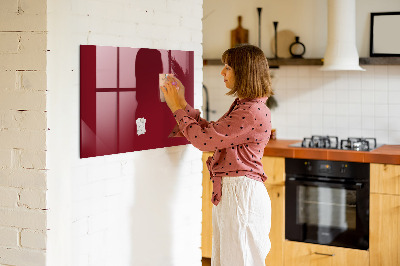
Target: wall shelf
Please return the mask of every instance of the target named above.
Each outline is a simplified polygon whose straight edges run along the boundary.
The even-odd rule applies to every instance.
[[[277,58],[279,59],[272,58],[268,58],[268,63],[271,68],[278,67],[282,65],[322,65],[322,59],[320,58]],[[204,58],[203,63],[204,66],[209,65],[222,65],[222,63],[220,59],[205,59]]]
[[[307,65],[323,65],[323,58],[279,58],[277,59],[273,58],[269,58],[268,61],[271,68],[276,68],[280,66]],[[359,59],[360,65],[400,65],[400,57],[368,57]],[[203,59],[203,66],[210,65],[208,66],[215,65],[222,65],[221,59]]]
[[[360,58],[360,64],[363,65],[400,65],[400,57],[369,57],[365,58]]]
[[[274,67],[294,65],[323,65],[322,58],[279,58],[277,59],[273,58],[269,58],[268,60],[270,67]]]

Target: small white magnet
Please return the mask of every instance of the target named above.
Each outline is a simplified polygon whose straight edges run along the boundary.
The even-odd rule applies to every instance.
[[[146,119],[144,118],[139,118],[136,120],[137,130],[137,134],[138,136],[146,133],[145,125],[146,121]]]

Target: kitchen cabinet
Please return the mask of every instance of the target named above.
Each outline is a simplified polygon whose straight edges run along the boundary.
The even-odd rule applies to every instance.
[[[284,217],[285,219],[285,186],[284,188],[285,180],[285,159],[282,157],[270,157],[264,156],[262,159],[263,168],[268,178],[265,183],[271,202],[271,230],[269,235],[271,243],[271,249],[266,259],[266,266],[283,265],[283,258],[285,226]]]
[[[370,242],[371,266],[400,265],[400,241],[399,243],[400,235],[400,196],[396,195],[375,194],[371,194],[370,202],[371,200],[370,221]]]
[[[283,249],[285,229],[284,216],[285,218],[284,207],[285,203],[284,202],[285,195],[284,193],[285,191],[284,186],[268,185],[267,183],[266,186],[271,202],[271,230],[269,236],[271,243],[271,249],[268,254],[266,258],[266,266],[283,265]]]
[[[211,152],[204,152],[202,156],[203,166],[203,179],[202,184],[203,188],[202,197],[202,233],[201,238],[202,246],[201,244],[202,250],[202,257],[207,258],[211,258],[212,252],[212,207],[213,205],[211,201],[212,191],[212,183],[210,180],[210,175],[206,163],[208,157],[214,154]]]
[[[380,265],[378,266],[400,265],[400,184],[400,165],[378,164],[370,164],[371,174],[370,173],[371,184],[370,207],[370,254],[371,266]]]
[[[270,141],[264,152],[264,158],[270,158],[274,156],[279,156],[289,158],[300,158],[360,162],[370,163],[370,238],[368,251],[311,244],[284,240],[282,249],[283,255],[283,263],[281,263],[274,257],[277,263],[271,265],[336,265],[356,265],[385,266],[400,265],[400,159],[400,145],[385,145],[369,152],[339,150],[313,149],[302,149],[289,146],[291,144],[298,142],[298,140],[276,140]],[[328,254],[336,254],[333,257],[314,254],[314,252]],[[274,180],[274,176],[270,176],[269,181]],[[274,197],[270,194],[272,202]],[[284,237],[284,230],[281,235]],[[273,247],[270,254],[273,254]],[[273,238],[271,231],[270,237]],[[284,210],[284,204],[281,209]]]
[[[400,165],[382,164],[378,164],[370,163],[370,189],[371,193],[375,193],[395,195],[400,195]]]
[[[265,184],[271,200],[272,210],[272,216],[270,238],[272,246],[270,251],[266,259],[266,265],[283,265],[283,261],[284,225],[284,182],[285,178],[284,171],[285,167],[284,165],[285,161],[283,157],[263,157],[262,162],[265,172],[268,178]],[[212,254],[212,205],[211,201],[212,189],[212,184],[210,181],[210,176],[206,164],[207,158],[213,154],[210,152],[205,152],[203,155],[203,179],[202,210],[202,257],[210,258]]]
[[[285,240],[285,157],[264,156],[262,162],[268,178],[265,184],[271,199],[272,209],[272,216],[270,238],[272,246],[266,260],[266,265],[283,265],[287,266],[294,265],[344,265],[369,265],[373,266],[400,265],[400,220],[400,165],[370,163],[370,170],[370,246],[369,251],[313,244]],[[203,213],[202,232],[202,256],[210,259],[212,251],[212,204],[210,200],[212,193],[212,184],[209,179],[209,173],[205,163],[208,157],[212,156],[212,152],[204,152],[203,157],[203,204],[202,209]]]
[[[279,185],[284,186],[285,182],[285,158],[281,157],[264,156],[261,161],[263,165],[263,168],[268,178],[265,182],[266,185]]]
[[[339,265],[364,266],[369,265],[369,255],[368,251],[345,248],[330,246],[312,244],[290,241],[285,241],[284,246],[285,257],[284,264],[286,266],[335,266]]]

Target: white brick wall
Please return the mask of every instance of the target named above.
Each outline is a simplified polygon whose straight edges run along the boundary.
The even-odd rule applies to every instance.
[[[1,16],[0,27],[1,30],[5,29],[9,31],[13,31],[20,32],[18,31],[29,32],[36,32],[40,31],[42,32],[46,31],[46,1],[36,1],[34,2],[22,0],[18,1],[10,0],[3,0],[1,3],[1,8],[0,12]]]
[[[19,243],[19,230],[15,228],[8,228],[0,227],[0,247],[13,247],[17,248]]]
[[[0,169],[0,176],[1,174],[0,182],[0,186],[10,187],[23,188],[35,188],[46,189],[46,170],[38,169],[11,169],[7,168],[5,169]]]
[[[201,153],[189,145],[84,159],[79,159],[79,45],[83,44],[185,50],[195,50],[195,107],[201,107],[202,59],[202,0],[101,0],[48,1],[48,55],[47,59],[48,117],[47,147],[48,189],[47,197],[48,219],[47,264],[60,266],[81,265],[127,265],[201,265],[201,160]]]
[[[0,187],[0,207],[14,208],[17,207],[19,197],[18,192],[19,190],[15,188],[7,187]]]
[[[0,217],[2,217],[0,224],[0,226],[9,227],[27,228],[45,230],[46,228],[46,212],[41,210],[34,210],[22,208],[2,208],[0,211]]]
[[[21,246],[24,247],[34,249],[42,249],[42,250],[46,249],[46,231],[33,230],[23,229],[21,232]]]
[[[201,106],[202,60],[202,1],[165,0],[151,1],[62,1],[56,2],[3,0],[0,6],[0,79],[0,193],[0,265],[200,265],[201,179],[201,153],[190,146],[176,147],[79,160],[79,44],[88,44],[190,50],[195,50],[195,107]],[[48,90],[48,104],[45,98]]]
[[[44,251],[40,250],[35,250],[23,248],[22,249],[6,248],[0,247],[0,256],[2,259],[2,264],[7,266],[10,265],[45,265],[45,257],[46,255]]]
[[[32,2],[26,1],[5,0],[0,3],[0,130],[0,265],[45,265],[47,217],[46,206],[46,125],[46,49],[47,45],[46,22],[46,1],[42,0]]]

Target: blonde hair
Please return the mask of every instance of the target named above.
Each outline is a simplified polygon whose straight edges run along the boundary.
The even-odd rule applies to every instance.
[[[255,46],[245,44],[247,45],[242,45],[226,50],[222,55],[221,59],[223,63],[228,65],[233,69],[235,77],[235,83],[233,88],[226,94],[229,95],[233,95],[240,98],[248,98],[252,99],[262,97],[268,97],[274,94],[271,87],[271,80],[269,70],[268,62],[262,50]]]

